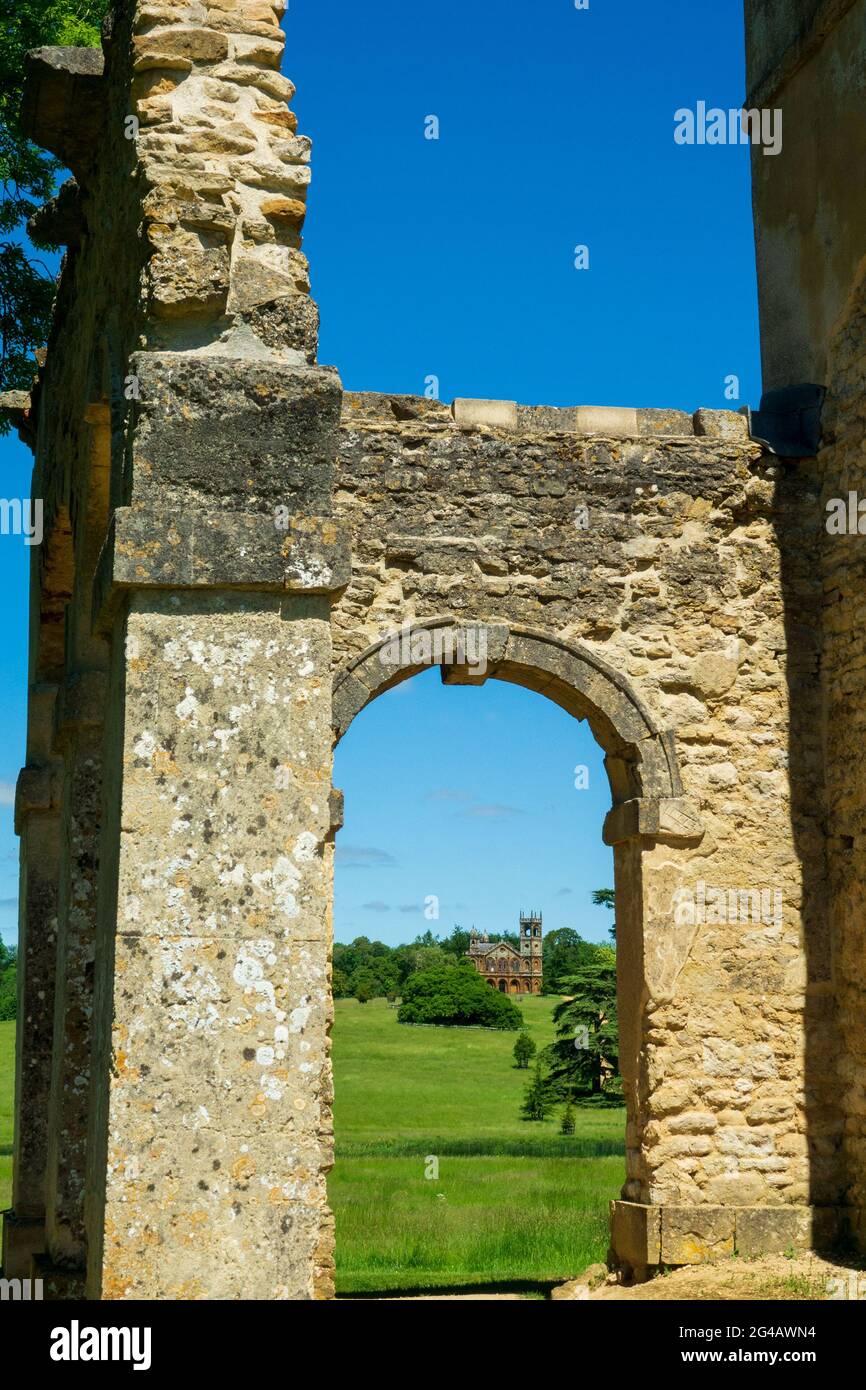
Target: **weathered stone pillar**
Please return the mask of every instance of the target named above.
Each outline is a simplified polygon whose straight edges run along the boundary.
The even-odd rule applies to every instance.
[[[50,519],[42,546],[31,551],[30,679],[28,704],[27,764],[20,772],[16,791],[15,827],[21,841],[19,921],[18,1014],[16,1037],[16,1069],[12,1207],[3,1220],[2,1268],[6,1277],[29,1278],[32,1258],[45,1248],[45,1206],[49,1100],[53,1035],[61,830],[60,810],[63,768],[52,747],[54,713],[62,667],[64,609],[70,595],[72,571],[67,518],[61,512]],[[34,476],[34,497],[42,493],[38,468]]]
[[[141,8],[133,16],[133,108],[142,126],[136,146],[150,254],[145,270],[143,349],[128,362],[123,462],[115,468],[112,517],[97,576],[94,613],[111,650],[104,770],[86,1221],[90,1298],[316,1298],[332,1292],[332,1224],[326,1205],[325,1175],[330,1164],[331,670],[330,600],[349,580],[348,547],[330,512],[342,390],[336,372],[315,366],[317,316],[300,247],[310,148],[285,105],[294,88],[278,71],[283,42],[276,3],[244,11],[209,10],[206,24]]]
[[[101,576],[114,653],[103,884],[98,947],[99,995],[91,1209],[89,1213],[89,1294],[106,1298],[311,1298],[329,1292],[330,1253],[324,1177],[330,1161],[329,974],[331,783],[330,631],[328,593],[348,578],[334,523],[296,515],[284,533],[271,512],[204,511],[192,499],[172,512],[130,508],[117,513]],[[307,464],[286,474],[309,497],[329,475],[341,392],[333,372],[285,369],[275,385],[257,364],[138,358],[143,404],[134,445],[134,465],[149,464],[142,493],[153,501],[189,468],[234,492],[256,471],[249,451],[264,400],[273,403],[266,428],[272,445]]]
[[[4,1214],[2,1268],[7,1278],[29,1278],[31,1257],[45,1249],[45,1180],[47,1149],[47,1120],[51,1067],[57,914],[57,887],[60,853],[60,799],[61,769],[51,764],[24,768],[19,777],[16,799],[16,828],[21,840],[19,927],[19,983],[16,1049],[15,1120],[12,1209]],[[50,707],[54,698],[54,688],[31,691],[31,717],[35,706]]]
[[[65,621],[66,677],[55,708],[54,745],[64,760],[59,878],[57,956],[46,1180],[46,1252],[37,1269],[48,1297],[81,1297],[85,1262],[84,1213],[88,1097],[90,1081],[91,1025],[102,790],[102,749],[108,658],[106,642],[92,632],[92,594],[95,569],[106,528],[109,481],[109,420],[107,407],[97,404],[87,410],[87,446],[76,463],[74,482],[74,586]]]

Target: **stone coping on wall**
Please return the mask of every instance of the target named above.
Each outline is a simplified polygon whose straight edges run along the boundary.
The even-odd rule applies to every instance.
[[[832,1247],[846,1231],[846,1208],[797,1205],[759,1206],[698,1206],[648,1205],[613,1200],[610,1207],[611,1247],[616,1261],[640,1277],[656,1267],[699,1264],[736,1255],[746,1257]]]
[[[522,405],[514,401],[457,398],[450,404],[428,397],[372,392],[344,392],[341,423],[362,427],[402,424],[421,424],[461,430],[474,430],[524,435],[569,434],[583,437],[652,439],[657,438],[695,438],[739,444],[750,444],[748,417],[744,413],[701,408],[692,414],[674,409],[584,406],[562,407]]]

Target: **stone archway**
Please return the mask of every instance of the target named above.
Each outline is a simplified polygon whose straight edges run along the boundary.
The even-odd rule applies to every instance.
[[[636,1258],[631,1236],[632,1203],[638,1203],[638,1223],[651,1211],[652,1174],[642,1140],[651,1112],[645,1086],[649,1009],[671,999],[691,943],[694,928],[676,923],[673,904],[684,877],[687,847],[698,844],[704,833],[699,813],[683,795],[674,734],[660,727],[633,684],[586,647],[530,627],[484,618],[472,623],[446,616],[405,623],[385,634],[336,671],[333,687],[333,732],[336,745],[359,713],[381,694],[435,664],[445,685],[481,685],[493,677],[543,694],[578,719],[586,720],[604,752],[612,805],[604,823],[603,839],[613,847],[619,924],[618,973],[621,1072],[624,1080],[629,1139],[620,1226],[628,1230],[618,1254],[635,1269],[658,1261]],[[497,982],[501,993],[520,994],[522,981],[507,974]],[[529,983],[529,992],[540,993],[540,981]],[[483,646],[485,661],[477,660]]]
[[[644,804],[638,813],[643,829],[663,831],[688,840],[700,839],[699,818],[682,799],[682,781],[678,770],[674,734],[661,729],[631,683],[588,648],[530,627],[484,618],[472,623],[445,616],[407,623],[387,633],[336,673],[333,690],[333,723],[336,742],[342,737],[357,714],[378,695],[436,663],[441,669],[444,683],[480,685],[494,677],[543,694],[579,719],[586,719],[604,754],[614,807],[640,799]],[[485,664],[447,659],[476,651],[481,635],[486,649]]]

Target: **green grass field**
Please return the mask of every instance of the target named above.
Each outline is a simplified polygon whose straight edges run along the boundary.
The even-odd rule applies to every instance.
[[[338,1000],[334,1033],[336,1164],[328,1183],[337,1225],[338,1292],[348,1294],[475,1287],[543,1291],[543,1286],[571,1277],[607,1253],[607,1205],[623,1183],[624,1115],[621,1110],[578,1110],[576,1135],[560,1137],[558,1113],[543,1123],[526,1123],[518,1115],[529,1073],[515,1069],[512,1054],[515,1035],[482,1030],[415,1027],[397,1024],[396,1011],[380,999],[365,1005]],[[0,1023],[0,1211],[11,1197],[14,1023]],[[551,1041],[553,999],[529,999],[521,1006],[528,1029],[540,1047]],[[438,1160],[438,1179],[428,1177],[430,1156]]]
[[[560,1137],[558,1113],[543,1123],[522,1122],[518,1112],[529,1073],[515,1069],[512,1054],[515,1035],[482,1030],[409,1027],[397,1023],[396,1011],[380,999],[365,1005],[338,1000],[334,1030],[336,1164],[328,1185],[337,1225],[338,1292],[345,1294],[474,1286],[538,1286],[572,1277],[607,1253],[607,1204],[623,1184],[624,1114],[621,1110],[578,1110],[575,1137]],[[552,998],[532,998],[521,1005],[528,1030],[541,1048],[553,1038]],[[438,1159],[438,1181],[426,1177],[428,1155]]]
[[[8,1207],[11,1200],[12,1155],[13,1123],[15,1022],[1,1022],[0,1027],[0,1211]]]

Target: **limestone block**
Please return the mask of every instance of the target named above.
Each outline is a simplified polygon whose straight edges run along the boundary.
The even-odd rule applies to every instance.
[[[694,433],[701,437],[734,442],[747,442],[749,438],[748,420],[746,416],[735,412],[701,408],[694,414]]]
[[[615,1200],[611,1205],[611,1244],[617,1258],[637,1268],[658,1266],[661,1256],[661,1213],[660,1208]]]
[[[234,513],[191,510],[167,522],[147,507],[116,509],[99,563],[94,601],[97,627],[103,631],[124,591],[150,589],[229,589],[239,587],[281,593],[329,594],[346,586],[352,573],[348,536],[345,526],[328,518],[277,516],[266,513]]]
[[[674,409],[638,409],[637,416],[640,433],[644,435],[675,436],[688,436],[694,433],[693,418],[686,412]]]
[[[272,98],[287,102],[291,101],[296,89],[293,83],[279,72],[262,69],[255,66],[232,62],[223,62],[211,70],[209,75],[218,80],[253,86]]]
[[[714,1207],[665,1207],[661,1211],[661,1263],[668,1265],[689,1265],[733,1255],[735,1247],[735,1215],[733,1210]]]
[[[341,383],[334,369],[281,365],[277,372],[269,362],[225,357],[191,358],[178,354],[141,353],[132,358],[131,367],[141,385],[132,466],[132,503],[165,503],[166,489],[209,511],[221,508],[274,513],[277,506],[285,505],[291,515],[326,515],[331,505],[331,489],[341,407]]]
[[[263,245],[241,251],[235,257],[232,265],[231,284],[227,306],[227,313],[240,313],[281,298],[299,293],[289,247]]]
[[[260,207],[263,217],[270,219],[278,223],[286,223],[293,227],[300,229],[303,225],[306,215],[306,205],[302,200],[283,197],[271,197],[263,200]]]
[[[220,313],[224,309],[229,290],[229,252],[224,248],[196,250],[168,246],[151,258],[148,264],[148,277],[151,295],[152,312],[159,317],[174,318],[194,312]]]
[[[280,132],[287,131],[291,133],[297,132],[298,118],[294,113],[286,108],[278,110],[257,110],[252,113],[253,118]]]
[[[767,1254],[783,1254],[792,1249],[797,1250],[809,1249],[812,1244],[812,1209],[804,1207],[778,1207],[739,1209],[735,1210],[736,1224],[736,1246],[738,1254],[745,1257]]]
[[[476,399],[455,399],[452,407],[454,419],[459,428],[482,428],[514,431],[518,428],[517,403],[510,401],[496,401]]]
[[[150,31],[145,35],[135,37],[133,41],[133,65],[136,73],[151,68],[172,67],[176,61],[194,63],[209,63],[220,62],[228,57],[229,45],[225,34],[202,27],[186,27],[176,24],[166,29]]]
[[[577,409],[576,427],[579,433],[585,435],[595,435],[616,438],[637,437],[641,433],[637,410],[623,407],[604,407],[582,406]]]

